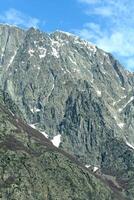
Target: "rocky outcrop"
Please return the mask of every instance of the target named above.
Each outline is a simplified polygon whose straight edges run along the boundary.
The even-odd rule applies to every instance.
[[[4,106],[1,99],[0,108],[0,198],[3,200],[19,200],[17,199],[23,200],[27,199],[32,200],[40,200],[44,199],[48,200],[73,199],[85,200],[89,199],[112,200],[112,199],[116,200],[121,198],[125,199],[117,188],[109,184],[110,187],[106,186],[107,184],[105,180],[101,178],[97,178],[88,170],[83,166],[73,157],[65,152],[53,146],[52,143],[39,132],[33,129],[17,117]]]
[[[10,110],[15,114],[18,109],[18,115],[29,124],[36,129],[46,134],[50,140],[59,135],[58,145],[60,149],[64,149],[71,154],[75,155],[79,161],[90,168],[96,173],[97,168],[99,173],[114,184],[115,183],[129,194],[129,199],[133,199],[133,161],[134,145],[133,118],[134,112],[133,108],[134,98],[133,84],[134,77],[133,73],[127,72],[111,54],[107,53],[93,45],[73,35],[58,31],[51,34],[43,33],[36,29],[32,28],[27,31],[23,31],[17,28],[5,26],[13,33],[14,43],[8,45],[12,51],[12,57],[4,53],[6,59],[6,63],[2,65],[1,80],[1,87],[3,91],[4,101]],[[16,53],[14,54],[15,49],[17,49]],[[15,103],[16,109],[13,106]]]

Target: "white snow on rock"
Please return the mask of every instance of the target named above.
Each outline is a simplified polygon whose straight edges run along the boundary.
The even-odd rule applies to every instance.
[[[100,90],[96,90],[98,96],[101,97],[101,91]]]
[[[49,137],[46,133],[47,132],[41,131],[38,132],[42,133],[46,138],[50,138]],[[32,127],[32,128],[37,130],[36,126],[34,125],[36,124],[30,124],[28,125]]]
[[[119,118],[118,120],[118,117],[115,115],[113,116],[116,121],[117,125],[122,129],[125,125],[125,123],[121,122]]]
[[[124,95],[126,96],[121,96],[119,100],[114,102],[113,101],[113,106],[114,106],[121,101],[121,100],[126,98],[128,96]]]
[[[39,41],[34,41],[35,46],[38,42]]]
[[[102,72],[104,75],[108,73],[107,72],[103,70],[102,71]]]
[[[35,112],[40,112],[40,109],[36,108],[35,107]]]
[[[54,40],[55,39],[50,39],[51,41],[51,43],[53,47],[57,47],[59,49],[62,45],[63,47],[64,43],[63,40],[62,40],[58,38],[58,41]]]
[[[33,113],[34,113],[34,109],[32,108],[29,110]]]
[[[121,112],[122,112],[122,111],[128,104],[134,100],[134,96],[132,96],[124,106],[117,111]]]
[[[29,126],[30,126],[34,129],[36,129],[35,124],[29,124]]]
[[[96,172],[99,168],[95,166],[93,169],[93,172]]]
[[[28,52],[30,56],[33,56],[34,50],[33,49],[29,49]]]
[[[75,61],[70,57],[69,56],[70,61],[75,65],[77,65],[76,61]]]
[[[56,32],[62,33],[68,36],[76,37],[78,36],[76,36],[72,33],[59,30],[56,30]]]
[[[133,149],[134,149],[134,146],[132,145],[127,141],[126,142],[127,146],[128,146]]]
[[[115,101],[114,101],[113,104],[114,107],[117,102]]]
[[[29,110],[33,113],[40,112],[40,109],[36,108],[32,108]]]
[[[6,70],[8,70],[8,69],[12,63],[16,55],[17,51],[17,49],[14,53],[14,54],[11,58],[7,66]]]
[[[121,99],[123,99],[127,97],[126,95],[124,96],[122,96]]]
[[[96,53],[97,49],[96,46],[92,45],[89,44],[88,47],[88,49],[91,49],[89,50],[94,52],[92,53]]]
[[[59,134],[55,136],[54,136],[52,140],[50,141],[52,142],[54,146],[59,147],[59,146],[61,142],[61,135]]]
[[[10,110],[9,111],[13,117],[14,116],[15,116],[13,112]]]
[[[121,88],[122,90],[126,90],[126,88],[122,87]]]
[[[73,71],[79,73],[80,73],[80,69],[74,68],[73,67]]]
[[[91,167],[91,165],[85,165],[86,169],[87,168]]]
[[[84,40],[80,40],[80,38],[76,36],[75,39],[74,43],[75,42],[77,44],[83,45],[87,47],[87,50],[88,48],[91,52],[96,53],[97,49],[96,46]]]
[[[108,56],[107,53],[102,51],[103,56],[106,57]]]
[[[43,133],[41,130],[41,132],[46,138],[50,137],[43,131]]]
[[[123,123],[117,123],[118,126],[122,129],[123,128],[125,124]]]
[[[40,55],[39,56],[40,58],[44,58],[46,55],[47,50],[43,47],[38,47]]]
[[[1,62],[4,56],[4,53],[2,51],[0,58],[1,56]],[[1,65],[1,67],[2,67],[2,66]]]
[[[40,58],[44,58],[46,55],[46,53],[42,54],[39,55]]]
[[[52,47],[52,55],[57,58],[59,58],[59,53],[56,48]]]

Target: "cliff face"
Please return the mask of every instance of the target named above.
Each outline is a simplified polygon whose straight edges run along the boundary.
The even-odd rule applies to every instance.
[[[72,200],[77,199],[83,200],[92,199],[108,200],[117,199],[123,197],[121,193],[116,188],[109,184],[109,188],[107,182],[103,179],[101,177],[97,178],[88,170],[83,166],[76,161],[73,157],[65,152],[58,149],[47,139],[39,132],[37,130],[33,129],[25,123],[5,107],[2,100],[0,98],[0,198],[3,200],[19,200],[17,199],[23,200],[27,199],[32,200],[53,200],[57,199],[58,200],[63,199],[68,200],[68,199]]]
[[[134,159],[133,157],[134,151],[134,92],[133,88],[134,82],[134,75],[126,71],[112,55],[71,34],[60,32],[55,32],[51,34],[43,33],[32,28],[27,31],[24,31],[17,28],[6,26],[0,26],[1,36],[1,41],[0,45],[1,53],[1,87],[4,92],[2,93],[5,103],[11,111],[15,113],[33,127],[46,134],[51,141],[56,136],[60,136],[59,148],[65,150],[71,154],[76,156],[78,160],[96,173],[96,169],[100,171],[102,175],[113,183],[118,185],[122,190],[126,190],[129,196],[129,199],[133,199],[133,189],[134,181],[133,177],[134,167]]]

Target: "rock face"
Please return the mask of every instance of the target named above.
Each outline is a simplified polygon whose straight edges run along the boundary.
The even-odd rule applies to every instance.
[[[126,199],[114,188],[113,192],[109,187],[106,186],[106,182],[103,181],[103,183],[98,179],[93,176],[88,170],[81,165],[70,155],[60,150],[53,146],[51,142],[47,139],[39,132],[37,130],[33,129],[12,113],[5,107],[1,99],[0,100],[0,199],[5,200],[23,200],[27,199],[32,200],[59,200],[63,199],[68,200],[68,199],[72,200],[76,199],[83,200],[92,199],[109,200]]]
[[[77,157],[78,160],[85,165],[90,167],[95,172],[99,170],[102,175],[114,184],[118,185],[123,191],[125,190],[130,200],[134,199],[134,143],[134,75],[123,68],[120,64],[111,54],[107,53],[93,45],[73,35],[58,31],[51,34],[43,33],[33,28],[26,31],[13,27],[5,26],[0,26],[1,40],[0,46],[1,52],[1,65],[0,70],[2,94],[5,103],[12,112],[15,113],[33,127],[44,133],[53,142],[56,135],[60,137],[56,143],[58,147]]]

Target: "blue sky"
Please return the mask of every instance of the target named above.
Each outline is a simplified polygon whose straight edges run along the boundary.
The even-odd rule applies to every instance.
[[[13,24],[24,28],[28,28],[32,26],[39,28],[44,31],[51,32],[57,30],[61,30],[65,31],[72,32],[91,42],[95,44],[99,47],[115,55],[126,68],[134,72],[134,20],[133,16],[134,8],[134,0],[19,0],[7,0],[1,2],[0,11],[0,22],[3,23]]]

